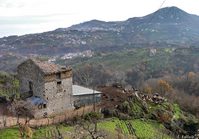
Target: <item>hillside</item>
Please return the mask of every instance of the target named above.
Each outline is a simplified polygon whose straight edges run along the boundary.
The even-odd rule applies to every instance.
[[[176,7],[168,7],[159,10],[151,14],[147,15],[143,17],[138,17],[130,18],[126,21],[112,22],[107,22],[95,20],[90,21],[76,25],[74,25],[68,28],[63,28],[57,29],[53,31],[36,34],[32,34],[20,36],[12,36],[1,38],[0,41],[1,55],[7,52],[11,52],[24,55],[32,54],[53,55],[57,55],[65,53],[74,52],[91,49],[92,50],[97,51],[105,49],[109,51],[113,49],[122,49],[127,46],[132,47],[146,45],[151,46],[149,45],[165,46],[169,44],[176,44],[180,46],[186,46],[192,45],[199,42],[198,35],[199,37],[199,31],[198,27],[199,23],[199,16],[189,14]]]
[[[182,110],[181,109],[178,104],[168,102],[166,99],[156,94],[152,95],[142,94],[140,91],[137,95],[133,90],[124,91],[124,88],[115,85],[113,86],[106,86],[99,88],[103,92],[101,105],[96,106],[101,108],[103,113],[104,117],[101,118],[102,114],[93,112],[86,114],[81,117],[76,117],[70,121],[66,121],[56,125],[49,125],[45,127],[31,127],[32,135],[32,139],[51,138],[57,138],[60,136],[65,139],[79,138],[87,136],[87,138],[91,139],[91,132],[95,136],[103,136],[102,138],[106,139],[119,138],[119,135],[122,139],[126,138],[131,139],[143,138],[149,139],[153,138],[162,139],[172,139],[178,137],[185,137],[191,136],[196,137],[197,133],[197,129],[199,126],[199,121],[192,115]],[[0,130],[0,138],[4,138],[11,139],[15,138],[18,139],[20,136],[18,126],[7,129]],[[94,129],[94,123],[97,119],[97,131],[95,134],[92,130]],[[25,136],[26,135],[31,132],[24,131]],[[89,128],[88,130],[87,125]]]

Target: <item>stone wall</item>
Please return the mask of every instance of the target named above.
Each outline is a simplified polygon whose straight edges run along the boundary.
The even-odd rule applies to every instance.
[[[58,115],[54,117],[49,118],[35,119],[29,119],[24,117],[20,117],[4,116],[0,116],[0,129],[5,128],[11,127],[17,125],[19,124],[17,123],[25,124],[26,121],[28,121],[27,124],[31,127],[35,127],[44,126],[48,125],[55,124],[69,120],[76,116],[81,116],[89,112],[93,111],[93,106],[85,106],[87,107],[83,107],[77,110],[69,110],[65,111],[60,115]],[[98,111],[101,109],[98,107],[97,106],[96,111]]]
[[[45,91],[44,98],[47,102],[47,111],[48,115],[52,115],[60,113],[64,111],[65,110],[69,109],[73,109],[72,91],[72,78],[61,79],[61,84],[59,84],[58,86],[57,81],[49,82],[45,83]],[[60,87],[62,88],[60,92],[57,90],[59,90],[58,87]]]
[[[26,62],[21,64],[18,68],[17,73],[18,71],[18,77],[20,85],[20,92],[23,93],[21,94],[26,93],[30,91],[29,86],[29,82],[32,82],[32,88],[34,97],[35,96],[44,97],[42,96],[44,89],[44,79],[43,81],[44,75],[36,65],[30,60],[29,60],[27,61]]]
[[[67,70],[69,71],[65,71],[61,73],[61,79],[69,78],[72,77],[72,70]]]
[[[61,76],[61,79],[71,78],[72,76],[72,70],[67,70],[69,71],[64,71],[60,72]],[[46,76],[44,78],[45,82],[49,82],[56,81],[56,74],[52,74],[48,75],[44,75]]]
[[[34,117],[39,118],[44,117],[42,116],[47,115],[43,113],[47,113],[48,116],[50,116],[58,114],[68,109],[73,109],[72,92],[72,69],[69,69],[65,71],[64,70],[57,73],[53,73],[48,75],[44,75],[43,71],[31,60],[28,60],[18,66],[18,75],[20,83],[20,91],[23,93],[27,93],[30,91],[29,82],[31,82],[32,86],[33,96],[37,96],[47,101],[46,108],[44,108],[36,110],[31,110],[31,108],[30,107],[30,111]],[[61,76],[57,76],[57,74],[59,75]],[[27,96],[29,95],[24,95]]]

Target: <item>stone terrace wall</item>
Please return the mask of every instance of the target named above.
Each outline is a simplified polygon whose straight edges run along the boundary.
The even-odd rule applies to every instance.
[[[12,126],[18,125],[18,123],[25,124],[27,120],[30,127],[36,127],[49,125],[59,123],[64,121],[69,120],[76,116],[81,116],[89,112],[93,111],[93,106],[85,106],[87,107],[83,107],[77,110],[70,110],[64,111],[66,112],[61,115],[58,115],[54,117],[50,118],[35,119],[31,119],[19,117],[5,116],[0,116],[0,126],[1,130],[3,128],[13,127]],[[99,108],[97,108],[96,111],[99,111]]]

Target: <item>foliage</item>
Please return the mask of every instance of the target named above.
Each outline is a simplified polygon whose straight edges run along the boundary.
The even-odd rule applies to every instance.
[[[107,69],[106,71],[103,65],[91,65],[87,64],[83,66],[79,69],[73,71],[73,76],[74,74],[73,78],[74,82],[79,84],[82,85],[89,87],[93,87],[101,85],[105,85],[109,82],[112,75],[111,74]]]
[[[83,116],[85,120],[91,121],[94,120],[98,120],[102,118],[102,114],[98,112],[92,112],[88,113]]]
[[[177,119],[178,119],[182,117],[182,112],[178,104],[173,104],[174,117],[172,118]]]
[[[16,75],[11,74],[4,72],[0,72],[0,96],[4,96],[8,98],[8,99],[12,97],[19,98],[19,82],[16,77]]]
[[[159,80],[158,82],[159,92],[162,94],[166,94],[164,93],[168,92],[172,90],[172,88],[167,81],[163,80]]]
[[[153,91],[152,87],[150,87],[149,85],[143,88],[143,93],[150,94],[152,94],[152,90]]]

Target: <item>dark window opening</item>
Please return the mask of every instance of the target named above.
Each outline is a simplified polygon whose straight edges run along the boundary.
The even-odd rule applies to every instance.
[[[47,107],[46,104],[43,104],[43,108],[46,108]]]
[[[61,73],[59,72],[60,73],[56,73],[56,79],[61,79]]]
[[[59,81],[58,80],[57,85],[59,85],[63,82]]]
[[[29,83],[29,93],[31,97],[33,94],[33,84],[30,80]]]
[[[33,91],[33,84],[30,80],[29,83],[29,91]]]
[[[57,93],[64,91],[63,90],[61,83],[61,81],[58,81],[57,84]]]

